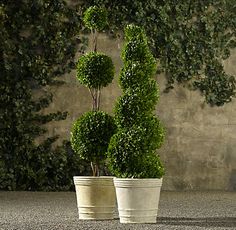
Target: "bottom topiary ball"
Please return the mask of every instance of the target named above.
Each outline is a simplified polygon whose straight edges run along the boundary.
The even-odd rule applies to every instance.
[[[71,134],[71,142],[73,150],[78,154],[79,154],[82,159],[92,162],[101,162],[105,157],[107,150],[108,145],[111,137],[116,131],[116,126],[113,117],[104,112],[100,111],[94,111],[92,112],[88,112],[84,114],[74,123]]]

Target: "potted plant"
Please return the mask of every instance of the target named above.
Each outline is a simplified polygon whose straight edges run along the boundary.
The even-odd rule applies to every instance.
[[[106,158],[105,154],[111,137],[115,132],[116,128],[113,117],[100,110],[100,96],[101,88],[106,86],[113,81],[114,73],[114,67],[111,58],[102,53],[97,52],[97,39],[98,31],[102,30],[106,24],[106,12],[102,9],[98,7],[91,7],[86,10],[84,17],[85,24],[92,30],[93,36],[93,51],[86,54],[80,57],[77,64],[77,77],[80,83],[88,87],[92,97],[92,111],[87,112],[77,119],[73,126],[71,134],[71,143],[73,149],[81,158],[91,162],[92,176],[74,176],[74,182],[76,189],[77,202],[80,219],[114,219],[115,199],[115,191],[113,181],[113,177],[101,177],[99,173],[99,166]]]
[[[114,178],[120,221],[122,223],[155,223],[157,215],[160,190],[162,183],[162,178],[164,170],[156,151],[161,145],[164,139],[164,129],[159,120],[153,113],[154,109],[159,97],[156,81],[152,77],[156,70],[156,65],[155,60],[148,47],[148,43],[147,38],[142,28],[134,25],[128,25],[125,29],[125,37],[126,41],[122,53],[122,57],[124,64],[120,74],[119,82],[123,92],[122,96],[118,100],[115,107],[115,118],[118,128],[117,133],[112,136],[108,149],[109,166],[111,171],[118,178]]]

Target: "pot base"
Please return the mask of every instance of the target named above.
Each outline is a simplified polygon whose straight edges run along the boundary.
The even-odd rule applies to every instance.
[[[114,207],[81,207],[82,206],[78,207],[79,211],[78,210],[79,215],[79,219],[88,220],[99,220],[114,219]]]
[[[120,224],[121,223],[156,223],[158,209],[152,210],[121,210],[119,209]]]

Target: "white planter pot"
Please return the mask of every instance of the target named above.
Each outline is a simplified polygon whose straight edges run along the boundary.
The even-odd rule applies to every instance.
[[[116,191],[119,215],[121,223],[156,223],[160,193],[162,183],[162,179],[143,179],[121,178],[114,178],[114,183]]]
[[[77,203],[79,215],[79,219],[88,219],[92,220],[109,219],[114,219],[114,214],[116,205],[115,204],[116,199],[114,185],[113,181],[113,177],[98,177],[77,176],[73,177],[76,190]]]

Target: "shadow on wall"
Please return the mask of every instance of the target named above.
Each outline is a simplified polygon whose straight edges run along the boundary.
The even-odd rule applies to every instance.
[[[231,172],[229,180],[229,191],[236,191],[236,169],[233,169]]]

